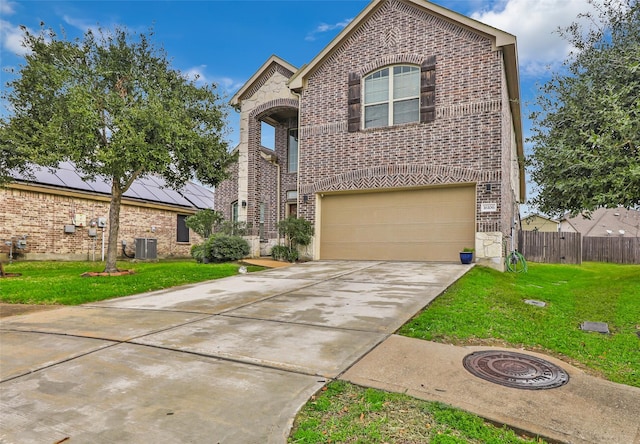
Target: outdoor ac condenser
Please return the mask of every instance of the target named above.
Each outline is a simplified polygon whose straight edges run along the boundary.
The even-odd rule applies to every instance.
[[[149,238],[135,238],[135,259],[157,259],[157,239]]]

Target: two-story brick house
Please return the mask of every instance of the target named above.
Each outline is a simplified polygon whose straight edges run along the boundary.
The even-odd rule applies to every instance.
[[[273,55],[232,98],[232,104],[241,112],[239,160],[232,178],[216,189],[216,207],[229,218],[248,222],[266,246],[275,242],[277,221],[293,213],[314,223],[315,239],[307,254],[313,259],[456,261],[462,247],[476,248],[476,261],[501,269],[517,219],[518,203],[524,200],[523,146],[520,110],[516,37],[424,0],[374,0],[318,55],[300,69]],[[263,121],[275,127],[275,150],[266,149],[260,145]]]

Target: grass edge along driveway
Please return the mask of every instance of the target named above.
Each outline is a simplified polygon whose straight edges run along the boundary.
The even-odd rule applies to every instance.
[[[640,266],[596,263],[586,263],[581,266],[531,264],[527,274],[510,274],[476,266],[429,306],[401,328],[398,334],[421,339],[460,345],[495,345],[533,350],[553,355],[606,379],[640,387],[640,340],[638,336],[640,317]],[[465,443],[505,443],[544,442],[541,438],[521,436],[505,427],[499,428],[474,415],[437,403],[419,400],[406,396],[358,386],[335,380],[327,385],[306,404],[297,416],[288,443],[409,443],[428,442],[438,444]],[[579,329],[579,324],[585,321],[608,322],[612,335],[589,333]],[[545,302],[546,307],[537,307],[523,303],[529,299]]]
[[[529,272],[520,274],[502,273],[483,267],[475,267],[424,310],[401,328],[398,333],[405,336],[457,345],[494,345],[528,349],[556,356],[593,374],[615,382],[640,387],[640,337],[640,266],[599,263],[586,263],[581,265],[529,264]],[[579,327],[584,321],[608,323],[610,335],[583,331]],[[545,308],[527,304],[524,300],[536,300],[546,303]]]
[[[6,303],[75,305],[158,290],[188,284],[223,278],[237,274],[240,267],[239,263],[201,264],[191,260],[163,260],[155,262],[118,262],[117,267],[122,270],[133,270],[134,274],[119,276],[106,276],[86,277],[80,276],[86,272],[104,270],[104,263],[98,262],[17,262],[5,266],[6,273],[22,273],[20,277],[0,278],[0,302]],[[262,270],[262,267],[246,266],[249,272]]]

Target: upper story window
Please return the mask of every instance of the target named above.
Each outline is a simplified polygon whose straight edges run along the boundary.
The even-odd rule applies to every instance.
[[[370,73],[363,79],[358,71],[348,73],[347,116],[347,132],[357,132],[363,129],[389,126],[409,122],[431,123],[435,121],[436,113],[436,56],[428,56],[419,66],[407,64],[387,66]]]
[[[294,128],[289,130],[288,141],[288,156],[287,154],[288,162],[288,172],[293,173],[297,172],[298,168],[298,129]]]
[[[363,112],[364,122],[364,128],[370,128],[395,125],[405,123],[420,121],[420,68],[409,65],[399,65],[384,68],[374,72],[364,78],[363,86],[364,90],[363,99],[364,108]]]

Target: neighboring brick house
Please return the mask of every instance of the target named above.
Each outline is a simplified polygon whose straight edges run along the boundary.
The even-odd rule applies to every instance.
[[[232,218],[248,222],[262,239],[263,248],[276,242],[276,223],[292,212],[314,223],[316,236],[307,256],[317,259],[456,261],[462,247],[475,247],[477,261],[502,270],[505,251],[512,247],[511,235],[517,228],[518,203],[524,200],[523,150],[516,42],[516,37],[423,0],[374,0],[311,62],[299,69],[272,55],[230,101],[240,112],[239,162],[233,178],[217,187],[216,208]],[[267,150],[260,145],[262,122],[275,127],[275,150]]]
[[[65,163],[55,170],[38,169],[34,179],[19,178],[5,188],[0,188],[0,259],[6,260],[10,250],[5,242],[13,242],[15,252],[19,242],[27,247],[16,251],[26,260],[101,260],[103,256],[103,235],[105,257],[108,229],[104,224],[109,216],[110,185],[101,181],[83,181],[70,163]],[[166,188],[162,179],[154,177],[135,181],[123,197],[120,217],[119,244],[119,255],[123,256],[121,242],[126,241],[126,254],[141,258],[189,257],[192,243],[202,242],[200,237],[185,226],[184,219],[199,209],[213,208],[213,191],[190,182],[179,192]],[[136,243],[146,248],[136,252]],[[153,239],[150,241],[136,241],[136,239]]]

